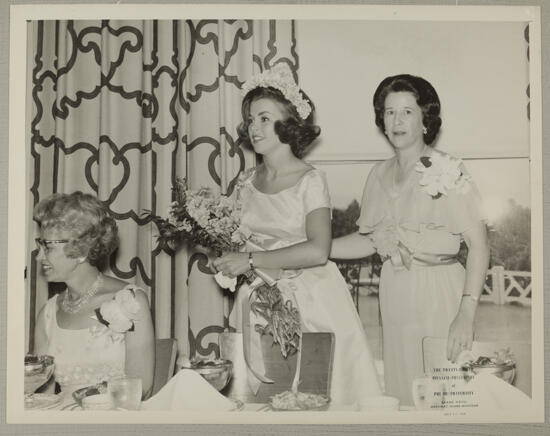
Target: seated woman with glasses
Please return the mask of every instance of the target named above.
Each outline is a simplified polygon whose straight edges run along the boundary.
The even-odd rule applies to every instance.
[[[148,396],[152,388],[154,367],[154,333],[148,299],[144,291],[119,279],[105,275],[101,271],[102,266],[118,245],[118,232],[115,220],[111,216],[107,207],[94,196],[77,191],[71,194],[55,194],[41,201],[34,210],[34,219],[39,225],[40,237],[36,239],[38,251],[37,260],[42,273],[48,282],[64,282],[67,290],[49,299],[38,315],[35,333],[35,353],[52,355],[55,360],[55,379],[62,391],[70,395],[76,389],[106,381],[112,378],[127,375],[141,378],[144,398]]]

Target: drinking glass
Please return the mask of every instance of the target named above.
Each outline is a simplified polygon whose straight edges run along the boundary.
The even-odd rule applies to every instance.
[[[53,357],[48,355],[38,356],[27,355],[25,358],[24,389],[25,395],[32,395],[36,390],[47,382],[53,374],[55,366]]]
[[[445,397],[448,392],[446,383],[436,379],[430,374],[413,379],[412,388],[413,400],[416,408],[420,410],[441,409],[445,404]]]
[[[142,382],[140,378],[134,377],[121,377],[119,378],[111,379],[108,383],[108,391],[113,403],[114,409],[129,410],[139,410],[141,402],[142,392]]]

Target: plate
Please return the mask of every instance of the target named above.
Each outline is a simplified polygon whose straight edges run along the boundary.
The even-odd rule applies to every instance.
[[[56,407],[60,405],[63,401],[63,396],[58,394],[35,393],[25,397],[24,406],[26,410],[38,410],[51,409]]]
[[[285,391],[270,398],[269,407],[274,411],[288,411],[292,412],[297,411],[327,411],[330,405],[330,398],[323,395],[303,393],[299,392],[294,393],[290,391]],[[288,407],[278,407],[273,404],[275,400],[279,403],[285,404]],[[312,405],[316,403],[318,405]]]
[[[305,408],[287,409],[277,408],[270,404],[269,405],[272,411],[281,412],[299,412],[320,411],[327,411],[330,405],[328,402],[327,404],[317,407],[309,408]]]
[[[83,410],[83,409],[80,404],[79,404],[75,402],[65,406],[60,410],[66,411],[65,410],[73,411],[74,410]]]

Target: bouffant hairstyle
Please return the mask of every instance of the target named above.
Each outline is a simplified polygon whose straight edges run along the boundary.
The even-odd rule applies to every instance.
[[[252,148],[251,142],[248,133],[250,110],[252,102],[264,98],[270,99],[280,103],[286,113],[287,118],[281,121],[279,120],[275,122],[274,129],[279,138],[282,143],[289,144],[292,152],[296,157],[301,158],[311,144],[320,135],[320,127],[314,124],[314,117],[315,109],[313,103],[301,89],[300,92],[303,98],[308,101],[312,109],[310,114],[305,120],[300,117],[295,106],[284,97],[281,91],[272,87],[256,87],[247,93],[242,102],[242,114],[243,122],[238,126],[239,142],[248,147]]]
[[[385,135],[384,116],[384,105],[387,95],[393,92],[409,92],[415,96],[417,104],[421,108],[423,115],[423,124],[427,131],[424,135],[424,142],[428,145],[433,146],[433,143],[439,131],[442,122],[440,116],[440,100],[433,86],[423,78],[406,74],[402,74],[394,76],[388,77],[380,83],[374,94],[373,101],[376,124]]]
[[[53,194],[37,204],[34,211],[34,219],[42,230],[53,229],[69,233],[71,241],[64,246],[64,251],[67,256],[73,258],[85,256],[90,264],[98,268],[102,267],[109,256],[118,246],[119,241],[118,234],[118,228],[107,207],[99,200],[95,196],[77,191],[70,194]]]

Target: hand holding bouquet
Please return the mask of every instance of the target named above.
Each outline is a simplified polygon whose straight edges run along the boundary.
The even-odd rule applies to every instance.
[[[251,231],[241,224],[242,209],[239,200],[223,195],[215,195],[210,189],[189,190],[185,179],[178,178],[173,189],[175,198],[168,210],[167,219],[148,213],[148,215],[157,226],[159,231],[158,239],[162,246],[175,250],[185,242],[210,249],[220,255],[224,252],[235,252],[234,256],[246,257],[245,265],[248,265],[248,257],[243,253],[238,253],[246,243],[249,249],[261,249],[261,247],[251,242]],[[289,302],[284,303],[276,283],[277,275],[271,270],[256,269],[244,272],[236,277],[224,276],[222,272],[216,273],[215,278],[221,287],[233,291],[239,288],[243,283],[247,283],[256,290],[256,300],[252,305],[252,310],[267,321],[267,326],[255,326],[259,332],[272,334],[275,343],[280,345],[282,353],[285,357],[296,352],[301,334],[298,310]]]

